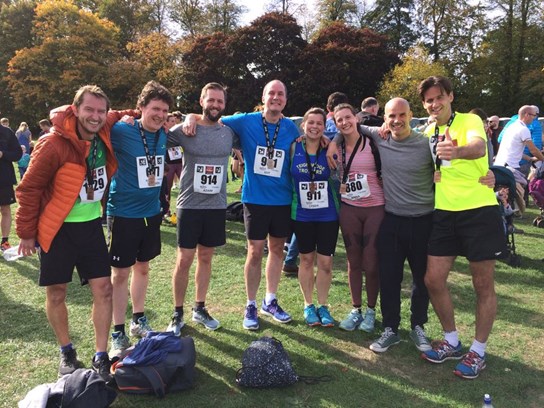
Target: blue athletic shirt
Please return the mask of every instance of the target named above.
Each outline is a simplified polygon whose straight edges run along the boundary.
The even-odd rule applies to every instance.
[[[145,151],[137,121],[133,126],[119,121],[114,125],[111,131],[111,139],[116,158],[118,162],[118,169],[111,180],[107,211],[108,216],[118,216],[128,218],[140,218],[156,216],[160,211],[160,202],[159,198],[161,187],[160,183],[154,187],[140,189],[138,180],[137,157],[146,157]],[[144,131],[150,154],[157,156],[157,160],[162,161],[163,165],[166,151],[166,133],[161,129],[157,140],[156,133]]]
[[[327,192],[328,194],[328,207],[312,209],[301,207],[301,190],[299,184],[302,182],[311,182],[311,177],[308,168],[307,160],[303,143],[296,143],[294,154],[292,158],[291,173],[293,180],[293,186],[291,210],[291,219],[304,222],[325,222],[338,220],[338,215],[339,203],[337,195],[333,191],[333,185],[330,178],[331,174],[327,161],[326,154],[326,149],[321,149],[317,158],[317,164],[315,167],[315,183],[326,181],[328,182]],[[316,155],[309,154],[312,165],[316,162]],[[306,194],[312,194],[307,190]]]
[[[280,177],[272,177],[253,173],[257,146],[266,146],[266,138],[263,126],[261,112],[234,115],[222,118],[222,122],[233,130],[239,137],[242,147],[245,165],[242,195],[241,199],[243,203],[278,206],[283,205],[290,205],[292,200],[292,185],[289,167],[289,153],[290,147],[299,134],[298,130],[293,121],[287,118],[282,118],[279,123],[280,127],[275,146],[276,149],[283,150],[285,158],[283,164]],[[267,123],[270,140],[274,135],[276,125]]]

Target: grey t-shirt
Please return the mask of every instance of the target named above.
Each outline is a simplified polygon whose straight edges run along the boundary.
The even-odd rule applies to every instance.
[[[378,127],[360,126],[364,134],[372,137],[378,147],[382,164],[382,174],[385,203],[385,211],[396,215],[413,217],[428,214],[434,210],[434,188],[433,179],[434,167],[430,150],[428,137],[423,134],[413,130],[408,138],[401,141],[394,140],[390,135],[385,140],[380,137]],[[335,138],[334,142],[338,143],[342,140]]]
[[[177,208],[188,209],[225,209],[227,205],[226,186],[228,166],[228,161],[233,147],[238,148],[239,142],[233,131],[229,127],[218,125],[212,126],[197,125],[195,137],[189,137],[184,134],[180,124],[171,128],[168,134],[167,147],[181,146],[184,150],[182,171],[180,183],[180,191],[176,204]],[[213,191],[213,184],[221,178],[220,189],[217,193],[203,193],[195,190],[195,185],[203,191]]]

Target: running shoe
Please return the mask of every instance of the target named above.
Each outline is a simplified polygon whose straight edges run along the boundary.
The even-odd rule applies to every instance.
[[[316,307],[312,304],[305,307],[303,313],[305,321],[308,326],[317,326],[321,325],[321,322],[316,312]]]
[[[59,377],[72,373],[79,368],[84,368],[83,363],[77,359],[77,353],[75,349],[71,349],[63,353],[61,350],[60,356],[60,360],[58,373]]]
[[[458,360],[458,359],[462,358],[462,346],[460,341],[456,347],[451,345],[445,340],[438,342],[428,351],[422,353],[421,356],[424,359],[433,363],[440,364],[447,360],[454,359]]]
[[[340,329],[348,331],[352,331],[356,328],[360,326],[360,325],[363,320],[362,314],[357,310],[359,309],[352,309],[350,313],[347,316],[339,325]]]
[[[393,331],[391,327],[386,327],[380,338],[371,344],[369,348],[373,351],[377,353],[382,353],[388,350],[392,346],[398,344],[401,340],[399,335]]]
[[[138,318],[138,322],[131,321],[130,328],[130,332],[131,336],[145,338],[148,332],[152,331],[152,329],[148,322],[146,315],[142,317]]]
[[[480,356],[479,354],[473,351],[469,351],[468,353],[464,355],[462,359],[457,365],[454,370],[454,374],[460,377],[467,379],[473,379],[477,378],[482,370],[486,368],[486,364],[485,357]]]
[[[110,359],[107,354],[97,358],[93,357],[92,365],[92,369],[108,384],[113,378],[113,377],[110,371],[111,365]]]
[[[376,313],[374,309],[367,308],[363,319],[359,326],[359,329],[368,333],[372,333],[374,331],[375,325],[375,321]]]
[[[122,358],[125,352],[131,345],[129,338],[126,334],[120,331],[111,333],[111,347],[109,353],[112,357],[118,359]]]
[[[333,317],[330,314],[329,310],[327,306],[322,305],[318,308],[317,309],[317,313],[321,322],[322,327],[332,327],[335,325],[335,321]]]
[[[178,313],[174,313],[174,314],[170,323],[166,330],[168,332],[172,332],[175,336],[180,337],[181,335],[181,329],[184,327],[185,323],[183,319],[183,315],[178,315]]]
[[[410,337],[419,351],[424,352],[428,351],[432,349],[429,339],[428,339],[424,330],[420,325],[416,325],[414,329],[410,333]]]
[[[246,307],[243,323],[243,328],[249,330],[258,330],[259,328],[259,321],[257,313],[257,309],[255,305],[251,304]]]
[[[203,325],[210,330],[215,330],[221,327],[219,321],[215,319],[210,315],[205,307],[193,308],[192,321],[199,323]]]
[[[278,303],[277,299],[274,299],[270,304],[266,304],[265,300],[263,300],[261,308],[261,314],[267,315],[271,317],[276,321],[282,323],[289,323],[292,319],[290,315],[282,309]]]
[[[4,242],[0,244],[0,249],[2,252],[7,250],[11,248],[11,246],[9,242],[7,241]]]

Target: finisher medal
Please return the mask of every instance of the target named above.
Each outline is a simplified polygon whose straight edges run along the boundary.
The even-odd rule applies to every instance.
[[[94,191],[92,187],[88,185],[86,189],[87,199],[87,200],[91,201],[94,200]]]
[[[148,176],[148,185],[151,186],[155,186],[156,181],[155,178],[155,174],[152,174]]]
[[[346,194],[347,192],[346,184],[344,183],[343,182],[340,186],[340,190],[339,188],[340,194]]]

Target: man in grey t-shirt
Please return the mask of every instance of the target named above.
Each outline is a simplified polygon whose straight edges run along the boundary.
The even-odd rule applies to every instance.
[[[192,320],[204,325],[207,329],[214,330],[220,327],[220,323],[209,314],[205,306],[205,300],[211,276],[211,263],[215,247],[224,245],[226,241],[225,220],[227,202],[226,191],[226,182],[229,157],[233,147],[238,147],[237,138],[229,127],[222,126],[217,122],[225,110],[226,90],[219,83],[209,83],[202,89],[200,101],[203,111],[201,119],[197,122],[196,137],[188,137],[182,131],[181,125],[176,125],[170,130],[168,140],[168,153],[174,160],[184,150],[184,158],[181,179],[180,193],[177,200],[177,237],[178,244],[176,264],[173,273],[172,283],[175,310],[172,320],[167,329],[178,336],[184,324],[183,315],[183,306],[188,283],[188,275],[196,252],[197,262],[195,274],[195,304],[192,314]]]

